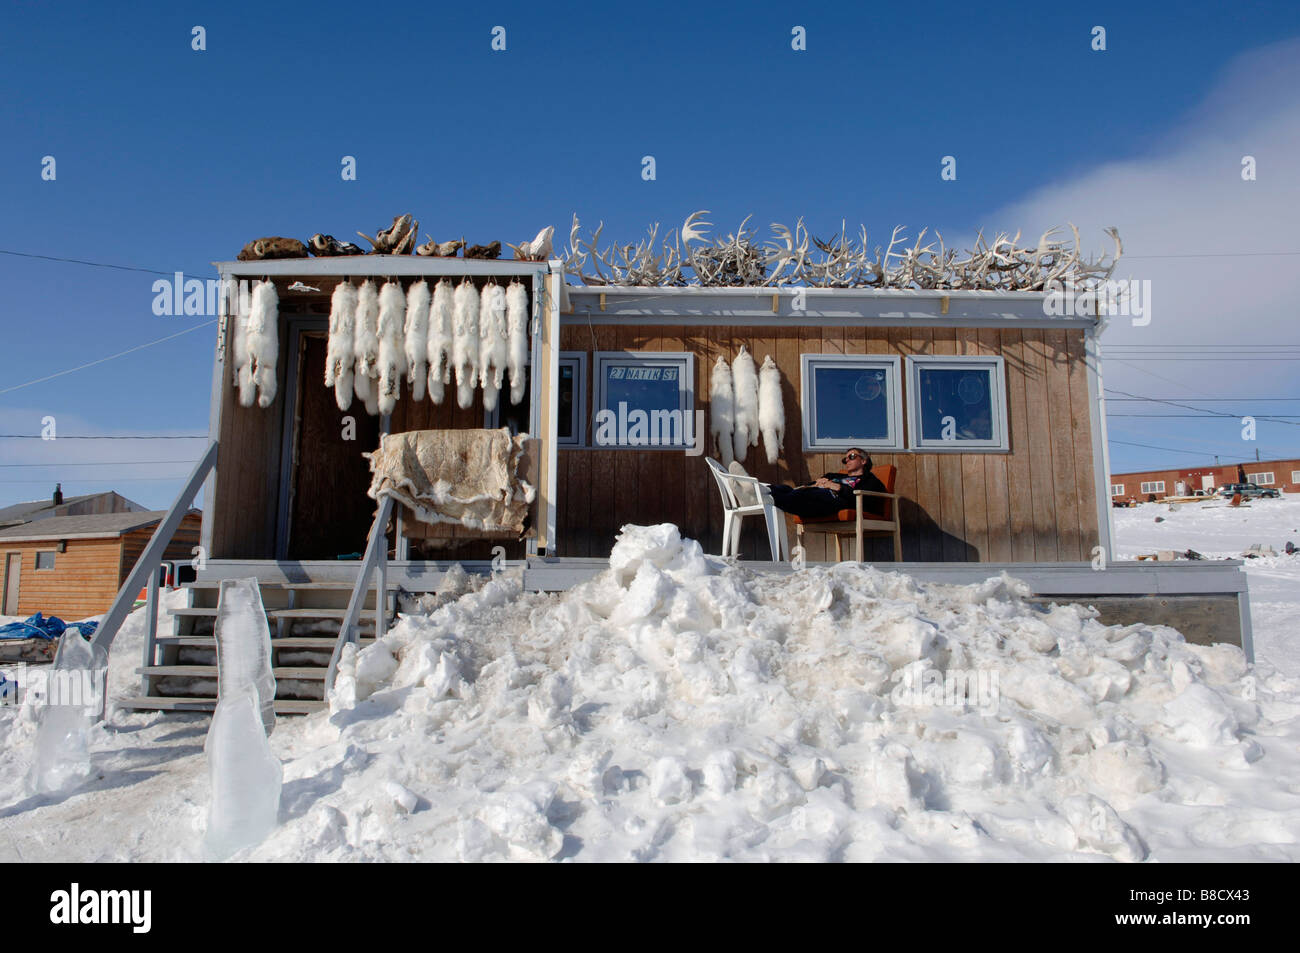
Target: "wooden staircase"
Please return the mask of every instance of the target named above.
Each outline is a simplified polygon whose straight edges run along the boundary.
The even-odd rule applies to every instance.
[[[353,584],[345,581],[319,582],[264,581],[259,584],[270,630],[273,673],[277,686],[275,708],[277,714],[306,714],[325,707],[324,682]],[[136,671],[143,677],[141,695],[118,699],[119,706],[140,710],[206,711],[215,709],[218,674],[214,631],[220,582],[213,580],[186,584],[187,606],[171,610],[172,631],[157,634],[151,658]],[[359,621],[361,646],[374,642],[374,589],[369,589]]]

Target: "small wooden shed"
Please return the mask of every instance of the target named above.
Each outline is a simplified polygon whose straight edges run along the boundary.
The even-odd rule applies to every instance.
[[[4,566],[3,615],[26,616],[39,612],[73,621],[106,612],[165,514],[164,510],[71,516],[55,516],[0,530],[0,565]],[[199,537],[201,514],[194,512],[187,514],[163,553],[166,560],[192,560]]]

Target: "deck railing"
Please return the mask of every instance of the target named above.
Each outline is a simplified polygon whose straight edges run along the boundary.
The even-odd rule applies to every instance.
[[[103,652],[105,657],[124,620],[133,608],[137,593],[147,584],[147,630],[144,653],[146,665],[151,665],[157,636],[158,570],[167,547],[190,508],[209,473],[216,465],[218,454],[218,441],[210,442],[203,456],[195,466],[184,486],[159,524],[121,587],[110,608],[97,627],[93,640],[93,648]]]
[[[370,531],[365,552],[354,585],[325,678],[324,689],[326,699],[333,687],[339,662],[344,646],[349,643],[356,644],[359,640],[358,626],[366,593],[372,573],[377,572],[375,591],[375,626],[376,638],[382,638],[386,632],[387,574],[387,524],[393,508],[393,499],[385,493],[379,499],[375,518]]]

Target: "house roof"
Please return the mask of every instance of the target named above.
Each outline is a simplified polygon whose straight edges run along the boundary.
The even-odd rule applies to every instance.
[[[0,508],[0,526],[18,521],[26,522],[43,510],[52,509],[57,505],[48,497],[42,500],[14,504]],[[101,495],[97,493],[64,498],[62,505],[88,500]]]
[[[52,517],[40,521],[7,528],[0,531],[0,543],[68,539],[115,538],[133,530],[154,525],[166,515],[166,511],[145,511],[138,512]]]

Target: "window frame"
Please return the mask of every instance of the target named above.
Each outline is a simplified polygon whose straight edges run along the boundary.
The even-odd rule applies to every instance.
[[[998,355],[908,355],[907,360],[907,426],[908,448],[915,452],[938,453],[988,453],[1009,452],[1009,413],[1005,359]],[[992,373],[991,408],[992,437],[986,441],[955,440],[951,441],[923,439],[919,413],[921,402],[920,372],[923,368],[960,369],[982,365]]]
[[[563,449],[585,448],[587,444],[587,406],[588,376],[587,372],[588,354],[584,351],[561,351],[558,356],[560,366],[567,362],[576,364],[575,379],[573,438],[565,439],[558,438],[558,419],[556,431],[556,447]]]
[[[688,435],[688,429],[695,426],[694,412],[696,404],[695,381],[695,355],[690,351],[648,351],[598,350],[591,354],[593,379],[591,412],[592,432],[596,431],[595,422],[601,411],[607,409],[617,415],[617,408],[606,408],[607,390],[607,379],[604,372],[607,363],[629,363],[650,366],[679,366],[681,372],[679,387],[679,409],[682,415],[682,427],[683,439]],[[648,443],[641,445],[619,444],[601,445],[595,449],[630,451],[680,451],[690,445],[684,442],[680,444]],[[699,440],[701,436],[690,429],[689,436]]]
[[[1254,474],[1248,473],[1246,482],[1254,484],[1261,487],[1268,486],[1275,486],[1275,471],[1261,471]],[[1267,482],[1260,478],[1265,477],[1268,477]]]
[[[57,557],[57,550],[36,550],[34,553],[34,567],[35,571],[53,571],[56,569]],[[46,566],[41,566],[41,556],[50,556],[51,565]]]
[[[801,383],[800,389],[801,408],[802,446],[803,452],[840,452],[856,446],[865,450],[900,451],[904,450],[902,358],[898,355],[870,354],[806,353],[800,355]],[[814,375],[819,366],[833,367],[858,364],[863,370],[884,367],[890,371],[892,376],[887,376],[886,396],[891,403],[887,410],[889,432],[885,438],[876,440],[856,439],[819,439],[816,435],[816,413]]]
[[[1158,481],[1141,481],[1139,492],[1145,494],[1159,494],[1166,493],[1166,481],[1162,480]]]
[[[1300,470],[1293,470],[1291,474],[1291,484],[1300,484]]]
[[[1111,484],[1111,496],[1122,496],[1125,492],[1125,484]]]

